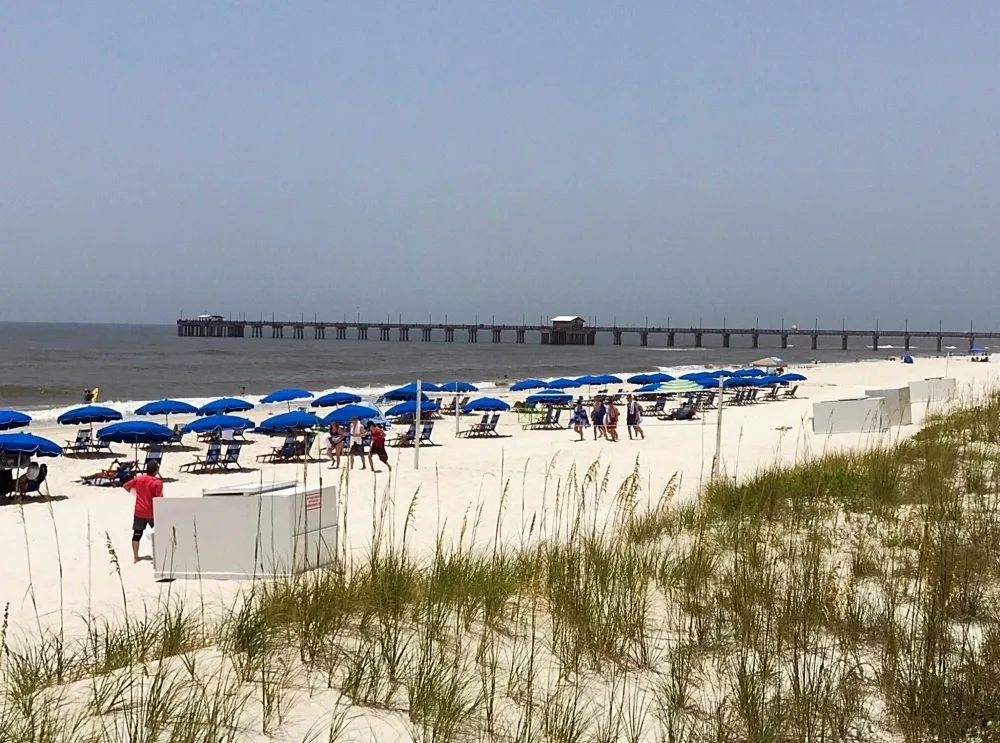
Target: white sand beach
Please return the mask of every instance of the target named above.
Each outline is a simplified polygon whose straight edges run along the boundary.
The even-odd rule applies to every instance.
[[[492,539],[503,489],[508,491],[501,522],[501,539],[519,544],[536,517],[536,535],[555,526],[542,520],[562,482],[574,472],[581,477],[595,462],[614,490],[638,465],[644,494],[655,502],[672,478],[679,478],[678,498],[693,498],[709,473],[715,448],[716,412],[706,410],[696,422],[645,421],[646,440],[630,441],[622,424],[618,443],[593,438],[590,429],[581,443],[571,430],[522,430],[513,411],[504,414],[498,427],[503,438],[479,439],[455,438],[453,417],[436,422],[433,437],[438,446],[420,448],[419,470],[415,470],[413,448],[389,448],[393,472],[331,470],[325,461],[307,465],[255,463],[255,458],[278,442],[258,434],[240,456],[251,471],[199,475],[179,473],[179,467],[194,458],[195,452],[167,452],[162,466],[165,498],[199,497],[202,489],[247,482],[271,482],[305,477],[310,482],[342,482],[347,549],[363,554],[371,539],[374,504],[391,495],[400,532],[412,499],[416,499],[410,543],[415,550],[430,549],[439,532],[457,539],[464,519],[474,519],[477,508],[482,508],[482,539]],[[87,486],[79,482],[80,476],[101,470],[111,460],[63,457],[49,461],[48,488],[54,502],[0,506],[0,537],[8,552],[0,570],[0,601],[9,603],[11,625],[28,629],[37,623],[120,608],[123,594],[135,606],[164,592],[204,592],[208,601],[238,590],[236,582],[156,584],[148,560],[133,565],[130,556],[132,496],[122,489]],[[865,389],[906,385],[910,381],[947,375],[956,379],[960,395],[996,380],[1000,366],[970,363],[967,358],[937,359],[921,358],[911,365],[888,361],[847,364],[820,364],[798,368],[808,376],[794,399],[723,409],[722,453],[726,473],[737,476],[773,462],[787,462],[832,448],[870,445],[873,435],[813,435],[811,423],[812,402],[861,395]],[[61,443],[75,434],[72,425],[30,429]],[[109,539],[121,562],[121,585],[109,559]],[[253,410],[256,419],[284,411],[285,404]],[[919,428],[915,425],[891,429],[886,437],[908,436]],[[131,446],[113,445],[122,458],[131,457]],[[463,416],[463,429],[479,417]],[[150,554],[149,542],[144,540],[142,554]]]
[[[348,555],[363,556],[370,545],[373,522],[382,499],[391,498],[391,517],[400,532],[412,506],[409,545],[416,551],[430,551],[439,533],[447,540],[470,539],[471,524],[479,511],[482,525],[474,538],[483,545],[492,540],[498,519],[500,540],[510,544],[555,533],[554,504],[568,479],[580,479],[594,464],[612,491],[638,468],[642,497],[655,502],[675,477],[678,500],[695,498],[709,471],[715,445],[717,412],[705,411],[697,421],[684,422],[645,421],[645,440],[630,441],[622,424],[618,443],[593,439],[590,429],[581,443],[571,430],[522,430],[513,411],[503,414],[499,428],[502,438],[456,439],[454,418],[438,420],[432,437],[438,446],[420,448],[420,468],[415,470],[413,448],[389,449],[393,471],[332,470],[325,460],[305,465],[256,463],[255,458],[277,442],[256,433],[240,458],[252,471],[202,475],[180,473],[179,467],[193,458],[196,452],[167,452],[162,469],[166,498],[200,497],[201,489],[236,483],[278,481],[305,477],[309,483],[338,481],[342,486],[344,536]],[[124,604],[135,613],[169,593],[192,602],[221,607],[246,586],[240,581],[198,581],[154,582],[152,562],[133,564],[129,553],[133,497],[122,489],[80,485],[80,476],[103,468],[111,459],[60,458],[48,461],[50,501],[0,506],[0,538],[7,551],[0,570],[0,602],[7,603],[11,634],[32,636],[42,627],[63,626],[70,633],[88,615],[120,616]],[[872,443],[871,435],[813,435],[810,417],[813,402],[862,395],[865,389],[899,386],[927,378],[949,376],[957,380],[959,397],[996,381],[1000,366],[972,363],[966,358],[917,359],[911,366],[894,361],[815,365],[791,369],[808,375],[794,399],[724,409],[722,447],[725,473],[738,477],[767,464],[791,461],[835,447],[862,447]],[[73,436],[74,426],[33,427],[31,431],[61,442]],[[912,435],[919,425],[891,429],[885,436],[893,438]],[[286,410],[284,404],[253,411],[255,419]],[[130,446],[114,445],[117,454],[130,456]],[[150,553],[149,540],[144,538],[141,553]],[[111,558],[112,549],[120,564],[120,575]],[[464,416],[463,429],[478,417]]]

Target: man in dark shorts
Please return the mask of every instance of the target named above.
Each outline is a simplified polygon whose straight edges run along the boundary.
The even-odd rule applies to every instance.
[[[142,535],[146,527],[154,528],[154,519],[153,498],[163,497],[163,484],[161,479],[157,476],[159,468],[157,462],[148,462],[144,473],[126,482],[124,488],[135,495],[135,503],[133,524],[132,547],[134,563],[140,562],[139,551],[139,546]]]
[[[374,473],[373,456],[377,456],[381,462],[385,464],[390,472],[392,471],[385,445],[385,433],[381,425],[373,421],[370,431],[371,441],[368,456],[369,465]]]

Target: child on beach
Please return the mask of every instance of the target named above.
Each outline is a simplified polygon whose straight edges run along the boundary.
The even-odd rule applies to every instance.
[[[373,456],[377,456],[382,463],[385,464],[390,472],[393,470],[389,462],[389,458],[385,446],[385,432],[381,425],[377,423],[373,423],[370,430],[371,440],[368,456],[369,464],[373,472],[375,472],[373,460]]]
[[[153,499],[163,496],[163,482],[157,475],[159,467],[156,462],[147,462],[144,473],[130,480],[124,484],[124,488],[135,495],[135,500],[133,524],[132,549],[134,563],[140,562],[139,546],[142,535],[146,527],[154,528],[154,518]]]

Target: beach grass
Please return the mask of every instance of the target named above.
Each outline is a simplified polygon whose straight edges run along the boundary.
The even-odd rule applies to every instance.
[[[3,621],[0,663],[0,741],[91,741],[95,743],[271,740],[332,741],[377,738],[377,724],[417,741],[598,741],[952,741],[997,740],[1000,715],[1000,394],[989,393],[930,419],[917,436],[848,452],[833,452],[705,484],[696,503],[677,504],[674,480],[664,492],[644,492],[641,464],[615,489],[598,461],[584,472],[555,473],[546,483],[550,513],[525,515],[525,532],[516,542],[494,537],[483,547],[481,509],[470,509],[456,542],[439,537],[428,551],[410,545],[414,494],[400,535],[392,531],[394,503],[388,489],[381,494],[365,555],[336,568],[254,583],[216,618],[172,598],[144,607],[122,605],[122,617],[88,616],[85,634],[15,632]],[[500,482],[500,511],[510,500],[511,482]]]

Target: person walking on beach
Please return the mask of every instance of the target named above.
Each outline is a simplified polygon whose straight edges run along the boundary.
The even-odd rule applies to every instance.
[[[605,419],[605,436],[612,442],[618,441],[617,428],[617,424],[619,412],[612,398],[609,398],[606,408]]]
[[[126,482],[123,487],[135,495],[132,542],[132,551],[134,563],[140,562],[139,549],[141,537],[147,526],[154,528],[154,516],[153,499],[163,497],[163,484],[161,479],[157,476],[159,467],[156,462],[147,462],[144,473]]]
[[[578,440],[581,441],[584,439],[584,428],[589,424],[587,412],[584,408],[582,398],[578,399],[571,418],[571,423],[575,431],[579,436]]]
[[[324,440],[326,451],[331,463],[329,468],[339,468],[342,454],[343,442],[343,436],[338,423],[332,422],[326,435]]]
[[[605,420],[605,408],[602,400],[598,398],[594,400],[591,416],[592,422],[594,426],[594,440],[596,441],[599,434],[606,437],[606,430],[604,426]]]
[[[351,419],[349,431],[350,437],[350,446],[348,456],[348,469],[352,469],[355,455],[359,457],[361,462],[361,468],[366,470],[364,446],[363,442],[365,433],[365,429],[357,416]]]
[[[627,410],[626,414],[629,439],[633,439],[633,432],[640,438],[644,440],[644,433],[641,427],[643,412],[642,407],[632,395],[627,395]]]
[[[385,434],[384,430],[380,424],[373,422],[370,430],[371,442],[369,449],[368,458],[369,465],[372,471],[376,472],[373,461],[373,456],[377,456],[382,463],[385,464],[390,472],[393,470],[389,462],[389,458],[385,446]]]

